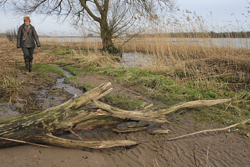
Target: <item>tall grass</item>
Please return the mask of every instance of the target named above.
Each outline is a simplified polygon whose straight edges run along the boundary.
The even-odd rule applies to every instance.
[[[20,90],[22,83],[16,78],[18,71],[15,69],[10,67],[5,63],[2,60],[0,63],[1,68],[0,69],[0,100],[4,99],[5,100],[10,100],[7,98],[14,97],[18,97],[19,92],[20,94]]]
[[[213,83],[218,83],[235,90],[249,89],[250,69],[250,59],[249,40],[240,38],[236,39],[231,37],[237,37],[237,33],[233,32],[228,32],[229,27],[220,28],[220,33],[209,32],[208,27],[215,27],[216,25],[211,24],[202,17],[193,12],[185,10],[180,18],[174,17],[170,18],[164,21],[143,34],[140,34],[122,47],[123,52],[142,52],[151,57],[150,62],[144,68],[148,68],[158,70],[169,70],[175,72],[175,81],[183,83],[187,86],[190,81],[195,82],[199,82],[200,87],[203,89],[208,89],[212,87]],[[239,33],[239,37],[248,37],[249,32],[244,33],[242,28]],[[121,46],[124,39],[122,39],[117,41],[117,47]],[[226,33],[222,33],[224,28]],[[221,36],[226,38],[217,38]],[[238,47],[239,43],[242,47]],[[235,86],[236,82],[239,85]]]

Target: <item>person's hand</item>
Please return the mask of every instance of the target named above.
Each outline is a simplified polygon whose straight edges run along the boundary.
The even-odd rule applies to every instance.
[[[40,49],[40,47],[37,48]]]
[[[19,51],[21,48],[18,48]]]

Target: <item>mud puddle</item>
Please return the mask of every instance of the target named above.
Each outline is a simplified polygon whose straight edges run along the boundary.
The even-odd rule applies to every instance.
[[[35,92],[34,91],[32,95],[31,93],[31,97],[33,101],[37,102],[40,107],[41,110],[43,110],[63,103],[76,94],[78,95],[76,96],[80,96],[84,93],[79,89],[74,87],[69,84],[65,83],[64,82],[66,78],[73,76],[72,74],[67,71],[66,71],[61,67],[59,67],[63,72],[65,76],[66,77],[58,78],[56,84],[52,85],[54,86],[47,87],[39,91]],[[23,101],[15,101],[15,103],[10,103],[4,104],[5,103],[0,103],[0,119],[3,119],[18,115],[21,113],[17,110],[25,106],[27,102]]]
[[[72,74],[67,71],[66,71],[61,67],[59,67],[63,72],[65,76],[66,77],[58,78],[56,84],[50,87],[44,89],[36,96],[34,100],[38,101],[39,104],[41,104],[41,109],[43,110],[57,105],[61,104],[76,94],[78,95],[76,96],[80,96],[84,93],[81,90],[72,86],[71,85],[64,82],[66,78],[73,76]]]
[[[69,77],[72,77],[73,76],[70,72],[66,71],[61,67],[59,67],[63,72],[66,76],[67,77],[59,78],[58,78],[56,83],[53,87],[52,85],[52,89],[57,89],[57,88],[61,89],[65,89],[65,91],[66,91],[73,95],[77,94],[77,96],[81,96],[83,94],[82,90],[81,90],[70,85],[66,83],[64,83],[65,79]]]
[[[0,119],[5,119],[10,117],[19,115],[20,113],[17,111],[15,111],[16,106],[11,104],[6,104],[0,103]]]

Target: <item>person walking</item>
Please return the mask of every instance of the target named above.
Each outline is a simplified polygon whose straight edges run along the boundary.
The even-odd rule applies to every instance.
[[[41,45],[39,39],[39,38],[34,27],[30,24],[31,20],[30,17],[26,16],[24,18],[24,24],[21,25],[18,30],[17,39],[17,48],[19,49],[23,48],[22,49],[24,55],[25,65],[25,71],[27,71],[31,72],[32,70],[32,63],[34,50],[37,44],[38,49],[40,49]],[[36,41],[36,45],[35,43]]]

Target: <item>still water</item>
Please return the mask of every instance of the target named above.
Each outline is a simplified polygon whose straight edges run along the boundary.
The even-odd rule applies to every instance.
[[[39,37],[40,41],[58,42],[101,42],[101,38],[99,37],[87,37],[75,36],[71,36],[67,37],[69,36],[62,37],[64,36],[54,37],[46,36],[43,36]]]
[[[178,44],[182,43],[195,44],[200,44],[204,46],[212,46],[216,45],[221,47],[225,47],[240,48],[250,49],[250,38],[162,38],[156,40],[161,40],[165,42],[172,42]],[[99,37],[82,37],[78,36],[66,37],[45,37],[44,36],[40,37],[41,42],[42,41],[65,42],[101,42],[101,38]],[[134,38],[135,41],[145,40],[146,39],[138,38]],[[153,38],[147,38],[148,41],[154,41],[157,39]],[[124,40],[126,40],[125,37]]]
[[[45,110],[46,109],[57,105],[62,104],[64,99],[58,96],[52,95],[54,96],[49,95],[49,91],[52,90],[59,89],[63,89],[69,93],[73,95],[81,96],[83,94],[82,90],[79,89],[74,87],[69,84],[65,83],[64,80],[69,77],[73,76],[70,72],[66,71],[61,67],[59,67],[64,73],[65,77],[59,78],[57,80],[56,84],[51,87],[48,87],[44,89],[40,90],[40,94],[36,95],[36,96],[33,100],[37,101],[40,105],[41,103],[41,110]],[[16,110],[18,110],[18,108],[24,108],[27,102],[26,100],[18,99],[17,98],[16,102],[10,103],[0,103],[0,119],[3,119],[15,116],[20,115],[20,112]]]
[[[154,42],[157,40],[157,41],[162,40],[162,42],[166,42],[166,46],[168,42],[173,43],[174,43],[181,46],[182,44],[187,45],[185,44],[192,45],[198,45],[206,47],[210,47],[214,46],[223,47],[237,48],[250,49],[250,38],[156,38],[148,38],[145,40]],[[153,61],[154,56],[153,55],[136,52],[132,52],[128,53],[123,53],[122,56],[122,62],[117,64],[130,67],[144,67],[148,66],[153,65],[154,59]],[[101,38],[97,37],[57,37],[53,38],[43,37],[40,39],[44,41],[66,42],[101,42]],[[165,59],[163,63],[169,65],[174,62],[172,62],[167,58]],[[146,39],[144,38],[133,38],[133,41],[142,41]]]

